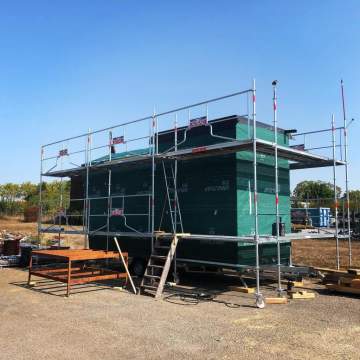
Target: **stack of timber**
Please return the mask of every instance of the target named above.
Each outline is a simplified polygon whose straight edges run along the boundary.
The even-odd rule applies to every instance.
[[[348,269],[347,271],[329,270],[327,272],[323,279],[323,281],[328,289],[334,291],[338,292],[351,294],[360,295],[360,269]]]

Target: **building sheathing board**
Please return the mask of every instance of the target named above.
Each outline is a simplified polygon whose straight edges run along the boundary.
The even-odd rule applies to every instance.
[[[236,153],[237,205],[237,227],[239,236],[253,234],[255,233],[254,215],[253,192],[254,187],[253,168],[253,153],[246,151]],[[261,154],[257,154],[257,176],[258,198],[259,232],[260,235],[268,235],[272,233],[272,225],[275,221],[275,178],[274,157],[269,155]],[[282,221],[285,225],[286,232],[290,230],[291,224],[290,207],[290,189],[289,166],[288,161],[278,158],[279,205],[279,211]],[[274,141],[274,134],[272,130],[267,128],[257,127],[257,137],[265,140]],[[248,126],[239,122],[236,126],[236,136],[238,140],[248,139]],[[288,137],[281,132],[278,135],[278,145],[288,145]]]

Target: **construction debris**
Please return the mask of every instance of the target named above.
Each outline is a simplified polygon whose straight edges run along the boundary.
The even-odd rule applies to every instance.
[[[347,271],[343,271],[331,270],[326,274],[323,279],[323,283],[325,284],[327,289],[334,291],[343,293],[356,294],[360,294],[360,269],[348,269]]]
[[[30,236],[19,232],[10,232],[4,229],[2,230],[0,230],[0,242],[6,240],[18,240],[23,241],[28,240],[29,237]]]
[[[13,233],[9,232],[6,230],[0,230],[0,255],[9,256],[18,255],[20,251],[20,242],[23,242],[28,241],[29,237],[27,235],[19,233]]]
[[[30,236],[19,232],[10,232],[6,230],[0,230],[0,268],[8,267],[17,266],[21,265],[21,255],[20,257],[21,249],[25,246],[33,247],[30,243]],[[22,265],[23,266],[27,266],[28,263]]]
[[[9,256],[0,256],[0,268],[7,267],[18,266],[20,261],[20,256],[18,255],[13,255]]]

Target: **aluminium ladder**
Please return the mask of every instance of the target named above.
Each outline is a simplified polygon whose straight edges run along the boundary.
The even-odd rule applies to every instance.
[[[176,250],[178,242],[178,230],[183,234],[183,227],[177,192],[176,185],[176,163],[175,166],[175,171],[171,165],[169,170],[163,161],[163,169],[171,222],[173,233],[165,236],[159,233],[155,236],[155,241],[152,253],[149,259],[143,278],[141,285],[141,291],[152,292],[156,298],[160,298],[162,294],[170,269],[172,262],[176,260]],[[174,184],[172,188],[168,187],[171,183]]]

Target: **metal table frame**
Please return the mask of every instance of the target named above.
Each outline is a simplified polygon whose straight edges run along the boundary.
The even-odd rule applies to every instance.
[[[70,296],[71,285],[88,283],[103,280],[118,279],[125,278],[125,283],[127,283],[128,277],[127,273],[118,271],[90,266],[85,266],[84,262],[90,260],[119,259],[121,262],[120,254],[112,251],[92,250],[82,249],[80,250],[43,250],[33,251],[30,259],[28,281],[29,286],[31,283],[31,276],[37,276],[61,282],[67,284],[67,296]],[[60,261],[67,264],[66,268],[58,263],[58,266],[53,265],[33,268],[33,256],[45,257]],[[123,253],[123,255],[126,266],[128,265],[128,253]],[[74,266],[75,261],[76,263],[83,262],[79,266]]]

